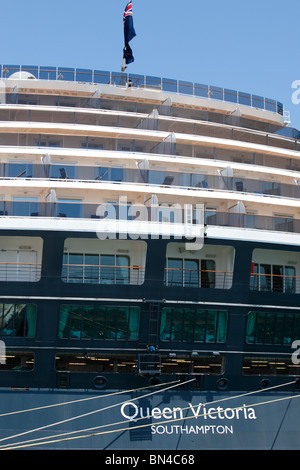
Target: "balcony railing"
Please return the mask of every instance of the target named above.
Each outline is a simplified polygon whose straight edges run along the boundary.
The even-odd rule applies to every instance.
[[[140,170],[116,167],[103,168],[105,167],[96,167],[63,165],[57,169],[58,165],[49,165],[50,170],[39,164],[29,164],[25,165],[0,163],[0,179],[10,179],[14,180],[27,179],[38,179],[66,182],[80,181],[97,183],[101,182],[110,183],[117,183],[148,184],[152,186],[156,186],[186,188],[193,188],[198,190],[209,189],[239,192],[258,195],[284,197],[300,199],[300,186],[296,182],[292,184],[238,177],[184,172],[152,170],[148,170],[141,174]],[[96,171],[102,168],[103,172],[99,176]],[[59,176],[51,176],[51,172],[55,171]]]
[[[40,280],[41,274],[41,264],[37,263],[26,263],[0,262],[0,281],[27,282],[36,282]]]
[[[67,283],[100,284],[118,284],[122,285],[126,284],[135,285],[140,285],[144,283],[145,268],[138,266],[122,266],[75,264],[63,264],[62,276],[62,280]]]
[[[250,289],[255,291],[285,293],[292,294],[300,292],[300,277],[296,276],[261,273],[256,273],[251,275],[250,282]]]
[[[150,88],[160,90],[169,93],[188,95],[196,97],[228,102],[248,106],[283,115],[283,104],[275,100],[247,93],[214,86],[159,77],[96,70],[61,67],[45,66],[5,65],[1,65],[1,79],[10,78],[13,73],[20,72],[28,72],[38,79],[43,80],[58,80],[118,86],[125,87],[129,80],[132,88]]]
[[[165,268],[165,284],[170,287],[180,287],[203,288],[230,289],[232,285],[233,272],[229,271],[203,270],[182,269],[172,268]]]

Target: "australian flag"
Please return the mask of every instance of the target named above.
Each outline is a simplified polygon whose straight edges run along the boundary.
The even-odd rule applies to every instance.
[[[125,46],[123,50],[123,54],[124,62],[127,64],[133,63],[134,59],[131,48],[130,49],[129,43],[136,35],[133,24],[132,1],[132,0],[128,1],[128,2],[124,12],[123,18],[124,28],[124,36]]]

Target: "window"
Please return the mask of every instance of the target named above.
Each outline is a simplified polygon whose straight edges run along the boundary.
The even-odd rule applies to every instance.
[[[300,338],[300,314],[285,313],[277,312],[249,312],[247,319],[246,335],[245,339],[247,344],[256,344],[289,345],[295,340]]]
[[[19,352],[14,351],[10,351],[6,350],[6,354],[5,358],[1,358],[2,360],[0,364],[0,371],[3,370],[25,371],[29,371],[33,370],[34,366],[34,354],[30,352],[18,351]]]
[[[179,308],[164,308],[161,313],[160,334],[160,339],[163,341],[179,342],[224,343],[227,338],[228,312],[224,311],[206,310],[199,310]]]
[[[0,332],[1,336],[34,337],[36,332],[37,313],[37,309],[36,305],[32,304],[0,304],[1,328]]]
[[[56,355],[56,370],[59,371],[82,372],[86,372],[109,373],[113,372],[124,373],[134,373],[136,370],[136,359],[135,355],[124,354],[120,355],[116,354],[107,354],[98,352],[96,353],[74,354],[70,353],[61,353]]]
[[[120,255],[100,254],[91,254],[65,253],[63,260],[62,278],[64,282],[107,284],[130,284],[130,260],[128,256]]]
[[[288,358],[284,357],[265,357],[267,356],[259,357],[245,357],[243,361],[243,375],[250,375],[287,375],[291,376],[300,374],[300,365],[296,365],[292,363],[291,357]]]
[[[139,335],[140,313],[140,309],[136,307],[102,306],[73,306],[65,305],[60,308],[59,330],[58,334],[60,338],[103,340],[137,340]]]
[[[166,356],[162,355],[161,362],[161,373],[166,374],[220,374],[224,372],[225,361],[223,356],[202,356],[197,354],[195,357],[190,357],[186,355],[179,355],[177,353],[175,357]]]
[[[215,287],[215,261],[211,260],[185,259],[175,258],[167,258],[166,279],[166,285],[174,287],[175,286],[213,288]]]
[[[250,282],[250,289],[253,290],[265,291],[278,292],[295,293],[296,289],[296,285],[295,268],[292,266],[274,265],[262,263],[261,264],[253,263],[252,266]]]

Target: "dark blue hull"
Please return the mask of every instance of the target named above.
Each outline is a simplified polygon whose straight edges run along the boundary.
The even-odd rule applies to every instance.
[[[1,431],[0,449],[69,450],[187,450],[191,451],[206,450],[299,450],[300,434],[300,394],[287,392],[273,392],[246,393],[171,391],[159,392],[150,389],[131,393],[125,392],[109,391],[97,393],[78,391],[74,392],[40,391],[0,391]]]

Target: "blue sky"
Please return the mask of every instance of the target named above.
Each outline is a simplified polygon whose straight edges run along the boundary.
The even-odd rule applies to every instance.
[[[292,126],[300,129],[300,104],[292,103],[292,83],[298,80],[300,90],[299,40],[300,0],[254,0],[248,1],[226,0],[162,0],[158,2],[147,0],[133,0],[134,23],[137,35],[131,43],[136,61],[127,68],[130,73],[159,76],[218,86],[256,94],[281,101],[291,114]],[[26,0],[15,0],[11,2],[1,2],[1,15],[2,19],[0,32],[2,43],[0,62],[4,64],[43,65],[74,67],[113,71],[120,71],[122,60],[123,36],[122,16],[127,0],[90,0],[86,2],[75,0],[54,0],[48,1]]]

